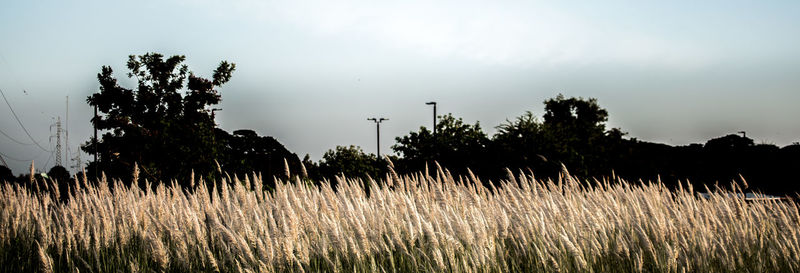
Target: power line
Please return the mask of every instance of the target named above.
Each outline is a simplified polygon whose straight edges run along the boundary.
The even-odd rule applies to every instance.
[[[0,134],[4,135],[5,136],[9,139],[16,143],[20,144],[21,145],[34,145],[31,143],[25,143],[18,140],[17,140],[6,133],[4,131],[0,130]]]
[[[17,159],[9,156],[1,152],[0,151],[0,156],[2,156],[4,158],[20,162],[29,162],[34,159],[27,160]]]
[[[46,152],[53,152],[42,147],[39,143],[34,140],[28,131],[24,126],[8,101],[2,89],[0,87],[0,93],[2,96],[5,102],[11,111],[13,116],[26,134],[33,143],[42,150]]]

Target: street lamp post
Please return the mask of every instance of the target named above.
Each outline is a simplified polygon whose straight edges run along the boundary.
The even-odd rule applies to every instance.
[[[427,102],[426,105],[433,105],[433,132],[434,138],[436,135],[436,112],[437,102]]]
[[[436,123],[437,113],[436,115],[437,102],[433,101],[431,102],[427,102],[426,105],[432,105],[433,107],[433,144],[434,152],[436,155],[437,137]]]
[[[377,138],[377,155],[380,159],[380,124],[381,122],[389,120],[389,119],[384,118],[380,117],[382,118],[369,118],[366,120],[372,121],[376,124]]]

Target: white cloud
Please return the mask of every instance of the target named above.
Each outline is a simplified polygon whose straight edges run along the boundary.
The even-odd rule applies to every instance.
[[[308,1],[274,1],[252,0],[217,1],[188,1],[193,6],[206,6],[215,14],[253,24],[271,24],[289,27],[323,37],[340,37],[373,43],[400,50],[406,50],[430,57],[465,59],[489,64],[529,66],[611,64],[657,66],[679,69],[690,69],[704,66],[714,61],[716,56],[703,46],[655,32],[649,33],[634,30],[622,24],[607,20],[599,21],[557,6],[551,2],[497,1],[369,1],[365,0],[333,1],[320,0]]]
[[[454,1],[416,1],[389,2],[383,1],[306,1],[268,2],[267,1],[238,1],[238,10],[248,16],[291,24],[319,36],[355,37],[398,49],[414,51],[431,57],[467,59],[491,64],[514,65],[580,65],[596,63],[611,63],[676,67],[694,67],[701,66],[711,61],[711,56],[701,48],[690,43],[656,37],[652,34],[632,32],[606,22],[595,22],[543,4],[527,4],[512,2]]]

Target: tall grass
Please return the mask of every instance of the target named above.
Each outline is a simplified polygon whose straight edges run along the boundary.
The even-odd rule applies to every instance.
[[[709,199],[697,198],[690,187],[670,191],[659,183],[634,184],[619,180],[602,181],[591,186],[565,174],[560,179],[541,181],[528,174],[512,175],[497,188],[486,188],[476,177],[454,178],[446,170],[407,176],[389,175],[380,183],[339,178],[336,191],[326,181],[316,187],[299,181],[280,183],[271,191],[261,191],[261,176],[217,180],[215,188],[199,182],[191,191],[162,184],[154,190],[127,187],[117,180],[112,191],[104,181],[93,187],[83,178],[70,193],[69,202],[59,202],[56,182],[35,193],[24,186],[4,185],[0,191],[0,271],[55,272],[795,272],[800,270],[799,242],[800,216],[795,202],[746,203],[721,190],[713,190]]]

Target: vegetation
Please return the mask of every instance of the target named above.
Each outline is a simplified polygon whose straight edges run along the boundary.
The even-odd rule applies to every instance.
[[[477,122],[473,125],[465,124],[461,118],[457,118],[450,114],[440,116],[436,126],[436,135],[423,126],[416,132],[411,132],[406,136],[396,138],[397,144],[392,146],[393,150],[401,156],[400,165],[403,172],[415,172],[422,169],[427,164],[433,164],[437,162],[460,173],[465,172],[467,168],[482,169],[486,164],[487,147],[490,141]]]
[[[492,135],[485,133],[479,123],[469,124],[453,114],[439,116],[435,135],[425,126],[396,138],[391,157],[399,174],[413,174],[429,166],[440,164],[457,175],[468,175],[468,169],[485,178],[486,186],[505,177],[504,169],[522,170],[533,169],[541,178],[557,178],[563,165],[583,179],[617,176],[629,179],[661,180],[667,187],[674,188],[682,181],[692,181],[696,187],[732,180],[742,175],[750,180],[752,189],[780,195],[800,193],[795,171],[800,164],[800,143],[781,148],[768,144],[757,144],[745,136],[729,135],[700,144],[673,146],[625,138],[625,133],[619,128],[606,128],[609,113],[593,98],[578,98],[560,95],[544,101],[544,110],[539,118],[530,111],[495,127],[498,131]],[[87,165],[87,173],[94,182],[104,175],[143,185],[143,179],[132,180],[130,176],[133,166],[138,164],[144,178],[154,184],[175,179],[184,189],[191,174],[207,181],[219,180],[219,168],[229,171],[232,176],[245,176],[253,171],[264,176],[266,185],[274,186],[276,178],[287,179],[283,172],[285,164],[292,170],[307,170],[308,177],[315,181],[329,180],[335,185],[337,175],[365,179],[379,176],[388,170],[388,161],[353,146],[339,146],[326,152],[319,162],[312,162],[308,155],[302,160],[271,136],[259,136],[254,130],[242,129],[228,133],[217,126],[215,119],[216,106],[222,99],[219,89],[231,79],[235,64],[222,61],[208,79],[194,75],[184,63],[185,56],[166,57],[156,52],[138,56],[131,55],[127,61],[128,77],[136,79],[137,87],[127,88],[119,85],[110,66],[103,66],[98,76],[100,91],[88,97],[87,102],[98,109],[99,115],[91,121],[102,132],[98,140],[90,139],[83,147],[84,152],[100,154],[98,160]],[[25,173],[15,178],[6,169],[0,169],[0,180],[23,183],[31,179]],[[56,170],[55,175],[65,184],[69,175],[63,170]]]
[[[707,199],[695,196],[691,185],[671,192],[660,183],[632,184],[618,179],[589,183],[579,180],[565,172],[557,180],[537,180],[531,173],[508,176],[497,188],[485,186],[474,176],[454,178],[446,170],[401,177],[392,171],[381,181],[339,178],[336,190],[328,182],[314,186],[307,183],[278,183],[272,191],[264,191],[261,176],[214,180],[215,188],[192,178],[186,191],[174,183],[162,183],[156,188],[127,187],[117,179],[112,190],[104,180],[94,185],[84,177],[64,189],[56,183],[38,180],[34,185],[4,184],[0,190],[0,259],[4,271],[21,272],[694,272],[797,272],[800,268],[800,214],[794,201],[748,203],[718,188]],[[69,193],[68,201],[58,201],[61,190]],[[365,184],[371,188],[369,196],[365,193]],[[733,184],[734,193],[739,192],[739,185]]]
[[[103,66],[98,76],[101,91],[88,97],[87,102],[98,109],[99,115],[92,119],[93,126],[104,132],[97,140],[91,139],[82,147],[83,151],[92,154],[98,151],[99,161],[89,163],[88,172],[93,174],[102,172],[109,176],[130,181],[130,172],[135,164],[142,169],[142,176],[152,182],[173,180],[186,181],[193,174],[211,179],[219,163],[235,173],[243,174],[253,171],[264,173],[273,184],[271,177],[280,175],[285,159],[294,167],[299,167],[300,159],[271,137],[259,137],[253,130],[238,130],[231,134],[217,127],[215,120],[215,106],[223,100],[218,89],[230,80],[236,65],[223,60],[208,79],[197,76],[184,64],[185,56],[176,55],[166,58],[157,52],[138,56],[130,55],[127,64],[128,76],[137,80],[136,88],[127,88],[119,85],[111,67]]]
[[[332,178],[336,176],[342,176],[354,178],[368,179],[372,177],[376,178],[381,176],[388,171],[388,166],[384,160],[379,158],[374,154],[366,154],[360,147],[351,145],[352,146],[337,146],[334,150],[330,150],[325,153],[322,158],[316,166],[314,172],[317,178]],[[333,179],[334,186],[336,181]]]
[[[691,181],[696,188],[736,179],[741,175],[747,178],[751,186],[748,190],[762,191],[778,195],[793,195],[800,192],[796,171],[800,165],[800,144],[796,143],[782,148],[769,144],[755,144],[753,140],[742,135],[728,135],[709,140],[704,144],[694,144],[683,146],[673,146],[623,137],[627,134],[618,128],[606,128],[608,112],[600,106],[596,99],[570,98],[559,95],[544,102],[544,111],[542,120],[529,111],[496,127],[497,131],[491,138],[483,132],[478,124],[469,125],[450,115],[441,116],[442,122],[436,124],[438,135],[433,137],[429,129],[422,127],[417,131],[398,138],[393,148],[400,157],[395,162],[400,173],[414,173],[428,165],[439,163],[457,175],[467,175],[468,168],[486,179],[497,181],[505,177],[504,169],[523,170],[531,169],[543,178],[556,178],[560,173],[562,166],[567,166],[578,178],[589,179],[616,176],[632,180],[661,180],[668,188],[675,188],[682,182]]]

